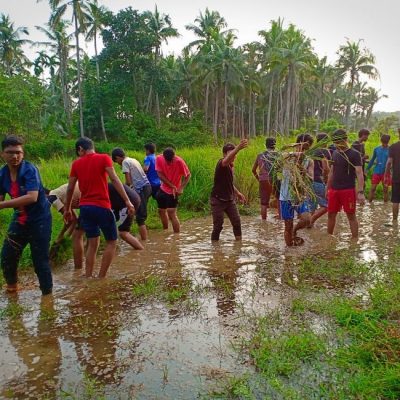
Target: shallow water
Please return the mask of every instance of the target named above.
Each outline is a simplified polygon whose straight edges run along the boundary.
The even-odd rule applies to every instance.
[[[313,228],[299,233],[305,240],[304,247],[286,248],[283,241],[283,224],[270,215],[267,223],[255,217],[243,217],[243,243],[234,242],[228,222],[217,245],[210,244],[211,218],[191,220],[183,224],[181,235],[164,232],[151,232],[145,251],[139,252],[122,245],[107,278],[101,281],[81,279],[80,272],[73,272],[71,262],[54,272],[55,286],[53,299],[42,299],[34,281],[29,277],[25,283],[26,288],[15,297],[0,294],[0,307],[24,307],[24,311],[12,318],[6,317],[1,320],[0,337],[0,393],[2,397],[23,398],[60,398],[63,391],[82,397],[85,390],[90,391],[90,383],[82,384],[84,375],[91,382],[95,377],[105,388],[107,399],[190,399],[206,392],[209,385],[217,379],[251,370],[251,366],[231,344],[247,334],[243,326],[245,315],[262,315],[272,310],[283,312],[293,294],[293,285],[298,279],[291,265],[309,255],[331,259],[345,253],[360,260],[377,261],[388,259],[400,236],[397,227],[385,226],[390,220],[390,206],[378,202],[359,210],[360,238],[356,243],[350,240],[349,229],[344,215],[339,215],[337,233],[333,238],[325,233],[325,217]],[[178,287],[186,281],[190,286],[190,294],[175,302],[169,302],[161,297],[146,299],[134,297],[132,287],[148,276],[160,276],[169,288]]]

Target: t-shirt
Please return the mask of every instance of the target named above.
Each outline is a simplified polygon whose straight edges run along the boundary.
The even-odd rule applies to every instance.
[[[56,201],[52,202],[52,206],[56,208],[57,211],[60,211],[64,206],[66,202],[68,184],[64,184],[57,188],[52,190],[49,192],[49,196],[56,196]],[[81,195],[81,194],[78,183],[75,187],[72,199],[72,202],[79,202]]]
[[[74,161],[71,168],[70,176],[78,179],[78,182],[81,193],[80,206],[87,205],[91,205],[110,209],[111,207],[108,191],[108,184],[106,168],[112,168],[113,166],[111,158],[106,154],[90,153]]]
[[[109,196],[111,204],[111,208],[114,212],[118,214],[122,209],[126,208],[125,202],[117,191],[112,183],[108,183]],[[137,211],[138,207],[139,209],[140,203],[140,197],[136,191],[128,186],[124,184],[123,186],[128,197],[131,202]]]
[[[389,157],[393,159],[392,170],[392,182],[395,183],[400,183],[400,141],[398,141],[390,146],[389,149]]]
[[[329,161],[331,160],[331,154],[329,150],[324,148],[325,149],[317,149],[314,154],[314,182],[323,183],[324,183],[323,174],[323,159],[325,159]]]
[[[257,162],[259,169],[259,180],[262,181],[266,181],[271,179],[272,169],[274,165],[275,160],[277,156],[277,152],[269,150],[266,151],[262,153],[260,153],[257,157]]]
[[[23,160],[18,169],[16,181],[12,183],[9,167],[6,165],[0,169],[0,195],[4,196],[7,194],[12,198],[16,198],[25,195],[30,191],[38,191],[38,198],[36,202],[25,206],[14,209],[14,214],[13,218],[22,225],[29,223],[35,223],[44,219],[50,218],[50,205],[46,197],[38,169],[32,164],[24,160]]]
[[[140,191],[144,186],[149,185],[149,181],[140,163],[136,159],[127,157],[122,161],[122,171],[125,175],[125,173],[129,173],[132,181],[133,186],[135,190]]]
[[[168,163],[165,159],[163,155],[159,155],[156,159],[156,172],[162,172],[169,181],[179,190],[181,187],[181,181],[182,177],[189,177],[190,173],[189,169],[184,160],[177,156],[173,158],[172,162]],[[168,194],[173,194],[172,189],[162,181],[161,186],[161,190]]]
[[[337,150],[332,154],[333,174],[332,189],[338,190],[347,189],[351,189],[355,188],[356,174],[355,167],[362,166],[361,153],[351,148],[344,151]]]
[[[362,166],[364,170],[365,164],[365,144],[360,142],[359,139],[352,144],[352,148],[358,152],[361,156],[362,162]]]
[[[389,147],[387,147],[379,146],[374,149],[373,155],[369,163],[368,164],[368,169],[372,168],[372,167],[375,163],[375,166],[373,172],[375,174],[379,174],[381,175],[385,173],[386,165],[389,155]]]
[[[222,201],[233,201],[235,194],[233,180],[233,168],[231,165],[223,166],[222,163],[223,159],[220,159],[217,164],[215,169],[214,180],[214,184],[212,189],[211,196],[218,199]]]
[[[149,168],[148,169],[146,173],[149,181],[152,186],[160,186],[161,182],[158,175],[155,167],[156,161],[156,157],[154,154],[150,154],[146,156],[144,160],[144,165]]]

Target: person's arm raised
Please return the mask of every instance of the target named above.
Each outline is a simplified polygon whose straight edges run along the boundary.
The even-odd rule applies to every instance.
[[[114,186],[114,187],[118,193],[124,201],[128,210],[128,214],[130,215],[134,215],[135,209],[129,198],[126,193],[122,183],[116,173],[113,167],[106,167],[105,169],[108,175],[110,180]]]
[[[228,153],[222,161],[222,166],[225,167],[231,164],[239,151],[247,147],[248,145],[248,140],[246,139],[242,139],[238,145],[231,151]]]

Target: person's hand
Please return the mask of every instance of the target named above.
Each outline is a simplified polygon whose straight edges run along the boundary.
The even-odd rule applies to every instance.
[[[245,204],[247,201],[246,197],[241,193],[239,193],[241,192],[237,193],[237,197],[240,203]]]
[[[241,150],[247,147],[248,145],[248,140],[246,139],[242,139],[238,145],[237,146],[238,149]]]
[[[178,189],[177,189],[175,193],[176,193],[176,196],[179,196],[183,194],[183,190],[184,189],[180,188]]]
[[[75,214],[72,212],[71,208],[67,209],[64,209],[64,213],[63,215],[65,223],[67,224],[71,223],[74,219],[75,218]]]
[[[177,188],[176,186],[172,186],[171,188],[173,197],[176,198],[177,196]]]
[[[361,206],[365,205],[365,201],[366,201],[364,193],[359,192],[357,195],[357,199],[360,205]]]
[[[126,203],[127,211],[129,216],[133,216],[135,213],[135,208],[131,202],[129,201],[127,202]]]
[[[71,207],[73,209],[77,209],[79,208],[79,204],[80,200],[79,198],[76,198],[72,200]]]

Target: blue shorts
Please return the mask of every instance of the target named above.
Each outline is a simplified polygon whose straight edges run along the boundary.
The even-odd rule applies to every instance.
[[[87,238],[95,238],[100,236],[100,231],[102,232],[106,241],[110,241],[117,240],[118,235],[117,230],[115,219],[113,212],[109,209],[91,205],[80,206],[79,227],[85,231]]]
[[[298,205],[293,205],[291,201],[284,201],[280,200],[281,219],[285,220],[290,220],[294,219],[294,213],[296,210],[296,213],[300,215],[304,213],[310,212],[310,206],[308,201],[305,201]]]
[[[326,196],[326,188],[325,184],[318,182],[313,182],[313,189],[315,196],[310,203],[311,203],[311,211],[315,211],[316,210],[318,206],[327,208],[328,204],[328,202]]]

